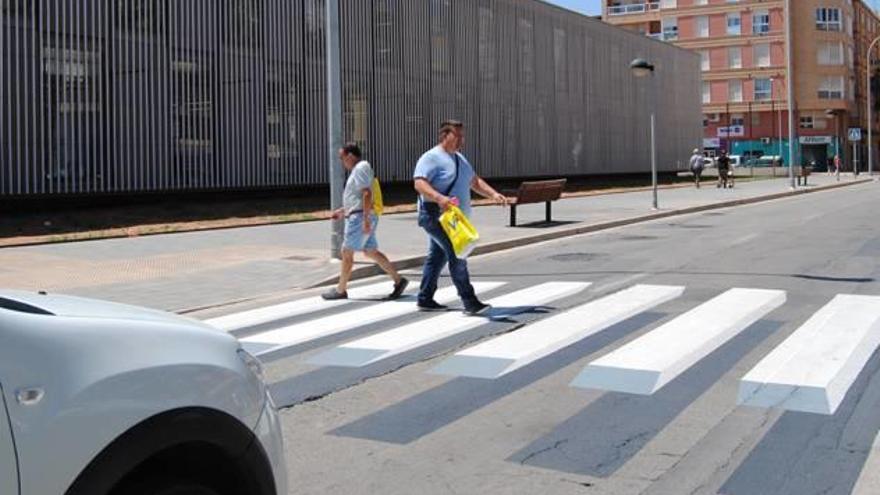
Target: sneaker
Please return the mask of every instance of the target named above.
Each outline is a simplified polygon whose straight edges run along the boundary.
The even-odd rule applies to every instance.
[[[491,306],[476,300],[474,304],[465,307],[464,313],[469,316],[478,316],[483,314],[491,308]]]
[[[395,284],[392,293],[386,298],[390,300],[395,300],[401,297],[407,287],[409,283],[408,279],[404,278],[401,278],[400,281]]]
[[[444,305],[438,303],[432,299],[432,300],[418,302],[417,306],[418,306],[419,311],[432,312],[441,311],[445,311],[449,308]]]
[[[321,297],[325,300],[340,300],[349,298],[347,292],[339,292],[335,287],[322,294]]]

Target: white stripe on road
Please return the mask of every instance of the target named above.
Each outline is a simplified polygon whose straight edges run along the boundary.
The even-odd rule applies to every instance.
[[[572,386],[645,395],[652,394],[771,311],[785,303],[786,295],[785,291],[753,289],[731,289],[611,353],[589,364],[572,382]]]
[[[425,321],[420,321],[342,345],[312,358],[308,362],[319,365],[355,367],[365,366],[474,328],[487,323],[487,318],[495,319],[509,317],[555,300],[577,294],[590,285],[589,283],[567,282],[549,282],[505,295],[488,301],[493,307],[483,318],[467,316],[459,313],[442,315]]]
[[[358,288],[349,289],[349,299],[343,300],[326,301],[319,296],[302,299],[236,313],[206,320],[205,323],[226,331],[233,331],[296,316],[307,314],[347,304],[353,300],[377,298],[391,293],[393,289],[393,284],[386,282]]]
[[[740,384],[738,400],[740,404],[830,415],[834,413],[864,366],[880,344],[880,296],[838,295],[815,314],[744,376]]]
[[[464,376],[494,379],[507,374],[649,309],[678,297],[684,292],[685,287],[645,285],[637,285],[529,326],[524,329],[501,336],[457,353],[433,369],[433,373],[456,376]]]
[[[252,335],[241,339],[242,346],[250,352],[260,355],[320,338],[340,333],[373,323],[417,312],[418,308],[411,297],[402,300],[385,302],[380,304],[336,314]],[[436,292],[435,300],[441,304],[452,302],[458,298],[455,287],[446,287]],[[477,293],[488,291],[504,285],[504,282],[476,282],[472,286]]]

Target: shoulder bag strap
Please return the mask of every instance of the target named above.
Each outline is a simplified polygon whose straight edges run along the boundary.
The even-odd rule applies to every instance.
[[[459,156],[457,152],[455,152],[454,157],[455,162],[456,166],[455,173],[453,180],[448,188],[444,194],[444,196],[449,196],[455,186],[459,176],[460,160]]]

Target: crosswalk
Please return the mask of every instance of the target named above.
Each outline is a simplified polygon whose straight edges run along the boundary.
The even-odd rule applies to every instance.
[[[688,292],[685,286],[634,285],[609,294],[590,293],[590,281],[551,281],[518,288],[506,281],[480,281],[473,286],[481,296],[506,290],[488,300],[494,309],[480,317],[467,316],[457,311],[438,314],[419,313],[411,293],[396,301],[381,300],[391,286],[376,283],[351,290],[352,301],[328,301],[311,297],[205,320],[222,331],[241,332],[241,346],[263,359],[274,352],[316,342],[332,336],[337,339],[311,355],[298,357],[305,365],[328,369],[363,368],[389,361],[431,346],[443,346],[449,339],[478,329],[493,322],[512,326],[508,332],[459,349],[426,371],[430,374],[495,381],[594,336],[616,325],[669,303]],[[741,378],[737,400],[739,405],[833,415],[872,355],[880,346],[880,296],[840,295],[833,298]],[[589,362],[571,382],[571,386],[606,392],[652,396],[745,331],[789,302],[785,290],[733,288],[716,295],[621,346]],[[437,291],[436,299],[443,304],[455,303],[457,296],[452,286]],[[373,324],[368,335],[345,341],[345,335]],[[513,319],[524,313],[533,313],[529,323],[523,325]],[[257,333],[244,333],[252,327]]]

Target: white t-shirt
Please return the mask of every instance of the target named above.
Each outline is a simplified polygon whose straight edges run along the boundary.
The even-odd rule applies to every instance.
[[[374,175],[371,165],[365,160],[359,162],[352,170],[346,182],[343,194],[343,205],[346,215],[363,210],[363,193],[364,189],[371,189]]]

